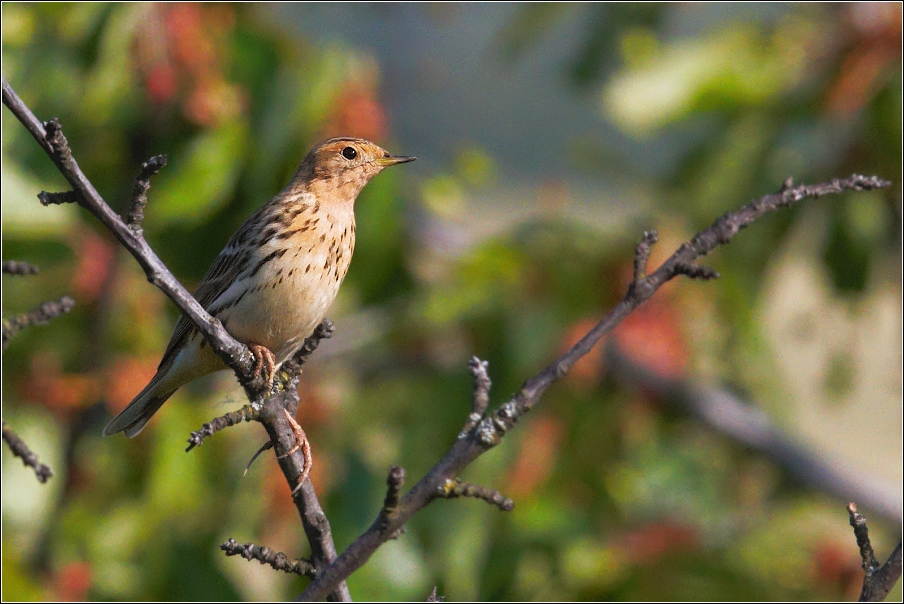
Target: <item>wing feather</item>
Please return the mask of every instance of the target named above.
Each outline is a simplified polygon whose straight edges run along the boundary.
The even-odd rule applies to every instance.
[[[259,222],[261,216],[270,204],[266,204],[250,217],[230,239],[203,278],[194,294],[197,301],[209,312],[219,297],[247,270],[252,253],[254,235],[260,226]],[[161,368],[172,359],[187,341],[197,333],[197,328],[191,320],[181,314],[159,366]]]

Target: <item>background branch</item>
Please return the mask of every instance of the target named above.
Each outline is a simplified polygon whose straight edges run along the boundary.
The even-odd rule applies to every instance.
[[[23,461],[24,465],[33,469],[39,482],[46,483],[48,479],[54,475],[53,470],[46,464],[40,462],[38,456],[30,450],[26,443],[10,428],[4,419],[2,422],[2,438],[8,445],[13,454],[18,457]]]
[[[39,273],[39,268],[26,262],[18,261],[2,261],[2,274],[21,275],[34,275]]]
[[[797,478],[843,500],[857,498],[865,505],[900,525],[902,521],[902,498],[901,491],[841,462],[834,462],[795,440],[774,424],[767,414],[727,390],[696,385],[689,380],[663,376],[635,362],[620,350],[615,342],[610,340],[605,347],[606,361],[618,378],[640,387],[683,409],[710,427],[740,443],[769,457]]]
[[[23,328],[36,325],[45,325],[52,319],[69,312],[76,304],[70,296],[64,296],[56,301],[44,302],[34,309],[26,313],[15,315],[8,319],[3,319],[2,326],[2,349],[5,350],[8,346],[11,339]]]

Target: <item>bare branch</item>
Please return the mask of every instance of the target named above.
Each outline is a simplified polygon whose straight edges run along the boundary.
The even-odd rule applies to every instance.
[[[638,281],[642,279],[646,276],[647,265],[652,246],[658,242],[658,231],[654,229],[643,233],[642,241],[637,244],[635,249],[634,268],[634,281]]]
[[[387,493],[381,513],[387,518],[394,516],[397,512],[400,494],[404,484],[406,474],[405,469],[399,466],[392,466],[389,471],[387,479]]]
[[[35,325],[45,325],[52,319],[69,312],[76,304],[70,296],[64,296],[56,301],[45,302],[36,308],[26,313],[17,315],[2,321],[2,350],[6,349],[10,341],[21,329]]]
[[[488,374],[488,361],[482,361],[475,356],[468,362],[468,367],[475,379],[475,384],[472,402],[472,412],[468,417],[463,429],[459,435],[459,438],[466,436],[468,432],[474,428],[484,417],[489,404],[489,393],[492,384]]]
[[[288,410],[294,414],[298,405],[298,394],[296,389],[298,361],[290,361],[282,365],[285,389],[261,401],[265,388],[263,377],[254,375],[254,358],[247,346],[233,338],[216,318],[212,317],[176,279],[146,242],[140,229],[130,228],[106,203],[79,167],[56,119],[43,123],[39,121],[3,78],[2,83],[2,100],[48,155],[72,187],[77,203],[94,215],[134,257],[145,272],[149,281],[163,291],[195,325],[214,351],[235,373],[250,399],[261,404],[260,418],[278,455],[278,462],[289,484],[296,485],[303,469],[303,459],[299,452],[287,454],[295,443],[295,437],[283,411]],[[305,481],[302,487],[292,495],[311,545],[313,562],[319,569],[337,557],[330,527],[309,481]],[[351,598],[343,580],[338,582],[323,595],[337,601],[347,601]]]
[[[321,340],[331,338],[335,330],[332,321],[326,318],[319,324],[290,361],[283,363],[275,380],[275,392],[295,387],[304,364],[308,357],[317,349]],[[190,451],[194,448],[201,445],[206,438],[225,428],[244,422],[253,421],[260,421],[260,409],[252,405],[247,405],[237,411],[230,412],[203,425],[201,429],[191,433],[186,451]],[[249,461],[249,467],[254,460]]]
[[[78,194],[72,191],[60,192],[50,192],[42,191],[38,194],[38,198],[41,204],[45,206],[54,205],[61,205],[71,203],[78,203],[79,199]]]
[[[465,482],[458,479],[448,480],[438,493],[438,497],[452,499],[460,497],[469,497],[481,499],[497,507],[502,511],[512,511],[515,505],[513,500],[501,494],[499,491]]]
[[[249,404],[244,406],[239,410],[227,413],[204,424],[200,430],[192,432],[188,441],[189,445],[186,449],[186,453],[190,451],[194,448],[203,444],[204,439],[227,427],[235,425],[239,423],[258,420],[260,416],[260,409],[256,408]]]
[[[445,596],[437,596],[438,587],[434,586],[433,590],[426,601],[432,603],[441,602],[445,602]]]
[[[19,275],[34,275],[39,273],[38,267],[22,261],[2,261],[2,274]]]
[[[677,263],[675,267],[676,274],[681,274],[693,279],[709,280],[719,278],[719,273],[710,267],[694,263]]]
[[[33,469],[39,482],[46,483],[48,479],[54,475],[53,470],[47,465],[40,462],[38,456],[30,450],[25,442],[9,427],[7,422],[3,419],[2,424],[2,438],[8,445],[14,455],[22,460],[24,465]]]
[[[725,215],[683,245],[653,273],[633,280],[624,297],[604,318],[570,349],[537,375],[525,382],[514,397],[476,425],[463,437],[458,438],[446,454],[400,501],[397,515],[387,527],[382,515],[326,569],[318,577],[301,595],[300,600],[321,600],[339,583],[367,561],[376,549],[417,512],[435,499],[438,491],[478,457],[499,443],[516,422],[536,404],[549,386],[566,375],[576,362],[590,351],[600,340],[636,308],[652,297],[663,284],[692,267],[696,260],[729,241],[741,230],[763,215],[805,199],[849,190],[858,191],[887,187],[891,183],[877,177],[854,175],[846,179],[837,179],[813,186],[801,185],[794,187],[788,180],[779,192],[756,199],[739,210]],[[635,258],[635,275],[644,275],[650,246],[655,240],[655,233],[647,232],[637,250]]]
[[[227,556],[240,556],[248,560],[258,560],[262,565],[267,564],[276,570],[308,577],[312,579],[316,577],[316,569],[310,561],[305,559],[289,559],[287,555],[281,552],[276,552],[265,546],[257,546],[252,543],[240,544],[231,538],[226,542],[220,545],[220,549],[224,551]]]
[[[902,543],[898,544],[885,564],[881,566],[875,555],[869,538],[866,520],[858,511],[855,503],[851,502],[847,507],[851,525],[854,529],[855,536],[860,552],[865,576],[859,602],[879,602],[884,600],[900,578],[902,571]]]
[[[150,187],[150,178],[158,173],[167,163],[167,155],[163,154],[152,157],[146,162],[142,164],[141,170],[133,185],[132,197],[128,214],[128,226],[134,231],[140,231],[142,222],[144,218],[144,210],[147,204],[147,192]]]
[[[259,379],[254,380],[252,355],[246,346],[232,338],[219,321],[210,315],[175,278],[147,243],[141,233],[129,228],[107,204],[80,169],[56,118],[42,124],[16,94],[4,77],[2,83],[2,98],[4,103],[45,151],[72,187],[76,202],[100,220],[141,265],[149,281],[162,290],[198,328],[214,350],[229,367],[233,369],[246,389],[260,389]]]

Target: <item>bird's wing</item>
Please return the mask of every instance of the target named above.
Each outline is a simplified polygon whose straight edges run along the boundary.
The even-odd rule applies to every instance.
[[[258,221],[266,206],[264,206],[243,224],[227,243],[203,278],[193,296],[210,313],[216,315],[215,302],[240,276],[248,267],[253,250],[251,239],[259,225]],[[189,338],[197,332],[197,328],[191,320],[182,314],[176,325],[160,364],[160,368],[172,361],[175,356]]]

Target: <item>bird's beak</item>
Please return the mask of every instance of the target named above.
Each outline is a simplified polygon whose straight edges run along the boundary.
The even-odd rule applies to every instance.
[[[414,161],[418,158],[411,156],[404,156],[386,155],[386,156],[378,158],[374,160],[379,166],[385,167],[408,162]]]

